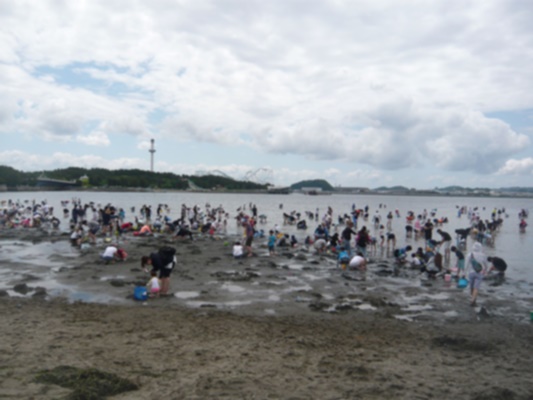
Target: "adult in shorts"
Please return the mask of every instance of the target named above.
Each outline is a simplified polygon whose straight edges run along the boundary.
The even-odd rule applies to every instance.
[[[87,223],[88,222],[84,221],[81,223],[85,226],[87,226],[89,239],[90,239],[91,243],[96,244],[96,234],[100,231],[100,227],[99,223],[95,221],[91,221]]]
[[[471,251],[466,258],[466,272],[468,276],[471,298],[470,305],[475,307],[480,287],[485,275],[488,271],[488,261],[486,256],[483,251],[481,243],[475,242]]]
[[[173,257],[172,261],[168,263],[164,261],[159,252],[154,252],[147,256],[143,256],[141,259],[141,265],[147,272],[146,266],[151,266],[153,271],[159,272],[159,278],[161,282],[160,294],[165,296],[168,292],[170,283],[170,276],[173,269],[176,263],[176,257]]]

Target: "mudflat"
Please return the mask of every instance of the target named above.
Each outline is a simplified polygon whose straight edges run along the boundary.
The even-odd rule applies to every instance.
[[[79,370],[106,373],[128,380],[136,388],[107,397],[115,399],[358,399],[529,399],[533,398],[532,369],[533,331],[532,324],[490,313],[491,303],[486,299],[486,308],[473,310],[464,294],[451,301],[457,314],[451,318],[425,316],[408,320],[397,318],[399,305],[387,299],[387,291],[370,290],[372,277],[347,279],[340,275],[328,277],[320,286],[293,291],[280,291],[270,303],[263,299],[235,309],[220,306],[241,291],[220,289],[229,282],[239,288],[266,288],[281,286],[302,274],[318,274],[322,261],[309,253],[233,260],[226,239],[173,242],[166,238],[132,239],[123,244],[130,256],[127,262],[105,265],[96,257],[105,245],[101,243],[76,257],[64,258],[68,268],[59,269],[57,279],[64,284],[77,282],[86,291],[111,293],[121,304],[82,302],[42,295],[18,297],[6,295],[0,298],[1,334],[0,398],[27,399],[106,398],[106,391],[98,392],[89,381],[80,383],[86,388],[65,387],[38,379],[44,370],[71,367]],[[196,292],[199,306],[191,307],[176,295],[137,303],[128,297],[134,285],[147,279],[139,264],[140,256],[164,244],[175,244],[180,261],[171,278],[172,292]],[[18,240],[51,243],[64,239],[40,235]],[[302,270],[291,269],[285,260],[299,258]],[[356,305],[367,303],[374,305],[371,311]],[[378,265],[370,265],[368,275],[373,275]],[[327,289],[339,294],[334,298],[327,296]],[[27,283],[30,289],[40,284],[32,280]]]

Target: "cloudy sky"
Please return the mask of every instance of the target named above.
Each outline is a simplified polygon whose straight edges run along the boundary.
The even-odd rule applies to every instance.
[[[73,166],[150,169],[149,140],[155,139],[155,170],[188,175],[218,170],[232,177],[284,185],[307,179],[322,178],[337,186],[360,186],[403,185],[419,189],[452,185],[496,187],[533,184],[533,2],[519,0],[365,1],[323,0],[162,0],[136,1],[0,0],[0,163],[28,172]]]

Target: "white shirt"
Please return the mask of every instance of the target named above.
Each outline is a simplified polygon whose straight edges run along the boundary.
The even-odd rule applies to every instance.
[[[105,250],[103,254],[102,253],[102,257],[108,257],[112,258],[114,257],[116,252],[117,252],[117,248],[113,246],[108,246]]]
[[[147,285],[152,291],[155,289],[159,290],[160,289],[160,285],[159,280],[158,278],[154,276],[149,281]]]
[[[350,260],[349,267],[354,268],[359,268],[365,260],[364,258],[358,255],[356,255]]]
[[[241,245],[234,245],[233,248],[233,255],[234,257],[238,257],[243,255],[243,246]]]

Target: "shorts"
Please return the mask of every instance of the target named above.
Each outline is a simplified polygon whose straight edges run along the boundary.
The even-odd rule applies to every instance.
[[[154,294],[158,294],[160,292],[160,288],[151,288],[150,293]]]
[[[250,247],[251,247],[253,241],[253,237],[247,237],[246,239],[245,246]]]
[[[166,278],[170,277],[172,270],[172,268],[162,268],[159,272],[159,279]]]
[[[470,289],[479,289],[483,280],[484,276],[482,273],[473,271],[469,273],[469,283]]]
[[[459,271],[464,271],[465,267],[465,259],[459,259],[457,262],[457,267]]]

